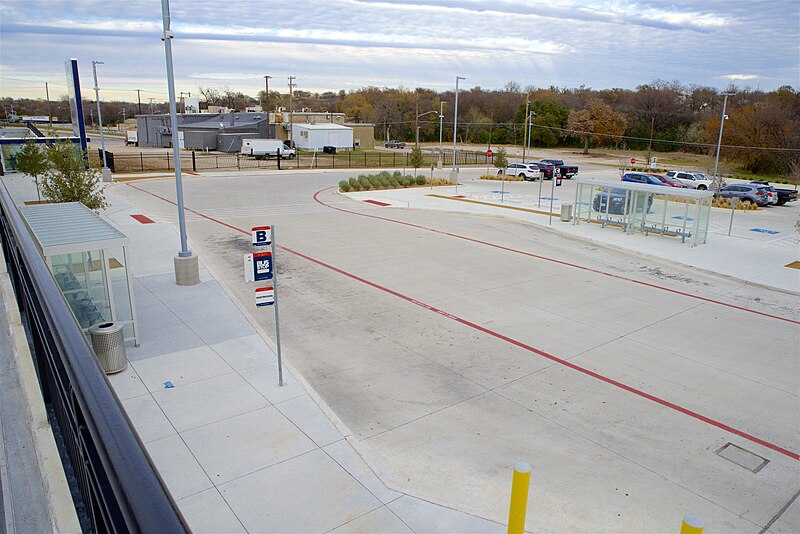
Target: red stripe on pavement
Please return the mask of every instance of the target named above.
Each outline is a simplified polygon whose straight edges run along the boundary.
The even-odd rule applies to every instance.
[[[772,443],[676,404],[585,368],[509,337],[447,312],[398,292],[286,247],[278,245],[278,248],[325,268],[438,314],[442,316],[528,351],[583,374],[690,417],[765,447],[796,460],[800,460],[800,454]],[[193,214],[247,235],[251,235],[249,231],[244,230],[210,217],[190,208],[183,208]],[[173,205],[177,203],[126,182],[126,185]],[[398,221],[393,221],[411,226],[415,225]]]
[[[331,209],[345,213],[365,217],[372,218],[403,225],[483,245],[502,250],[594,273],[687,297],[722,306],[778,320],[800,325],[800,321],[728,303],[639,280],[634,279],[592,268],[524,251],[480,240],[457,234],[377,215],[361,213],[330,205],[317,198],[320,193],[336,186],[334,186],[316,192],[313,197],[316,202]]]
[[[390,206],[390,204],[374,200],[366,200],[363,202],[368,203],[369,203],[380,206]]]
[[[151,224],[156,222],[144,215],[140,214],[131,215],[131,217],[143,224]]]

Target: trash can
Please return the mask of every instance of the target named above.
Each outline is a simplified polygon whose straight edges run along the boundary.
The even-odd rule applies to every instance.
[[[125,370],[128,364],[124,342],[123,325],[111,322],[97,323],[89,329],[93,349],[103,370],[107,374],[112,374]]]
[[[572,211],[573,205],[570,203],[561,204],[561,212],[560,217],[562,222],[570,222],[572,218]]]

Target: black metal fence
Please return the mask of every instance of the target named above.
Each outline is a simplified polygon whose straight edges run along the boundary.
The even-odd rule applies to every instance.
[[[85,515],[82,527],[89,532],[184,532],[189,530],[109,385],[95,357],[5,187],[0,182],[0,231],[5,259],[29,342],[45,402],[57,442],[62,442],[62,462],[74,475],[72,482],[76,505]]]
[[[336,153],[299,154],[293,159],[284,159],[279,162],[277,158],[259,159],[238,154],[208,154],[201,152],[185,152],[180,155],[182,171],[199,171],[221,169],[299,169],[322,168],[326,169],[371,168],[411,168],[411,154],[406,152],[354,151],[347,151]],[[113,172],[139,172],[164,170],[169,171],[174,170],[174,157],[172,151],[166,151],[162,153],[144,152],[137,154],[110,153],[108,160],[114,164]],[[472,152],[457,152],[457,165],[491,165],[493,160],[484,153]],[[437,165],[439,157],[437,151],[432,154],[428,151],[423,153],[423,162],[419,169],[430,168],[431,164]],[[453,167],[453,152],[444,152],[442,156],[443,168]]]

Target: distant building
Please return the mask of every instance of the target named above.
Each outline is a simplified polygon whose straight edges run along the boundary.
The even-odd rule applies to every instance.
[[[267,125],[266,115],[257,113],[220,113],[214,114],[204,113],[188,114],[177,114],[180,148],[196,150],[217,150],[227,152],[238,152],[241,147],[241,138],[274,138],[275,125]],[[138,142],[140,147],[167,148],[172,147],[172,137],[170,115],[137,115]]]
[[[336,147],[338,149],[353,149],[353,129],[342,125],[331,123],[318,123],[314,124],[300,123],[293,123],[292,127],[293,141],[297,148],[308,150],[321,150],[326,146]]]

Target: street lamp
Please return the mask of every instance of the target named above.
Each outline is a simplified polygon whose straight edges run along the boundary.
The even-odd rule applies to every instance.
[[[434,110],[420,114],[416,115],[415,122],[416,123],[417,123],[419,118],[430,114],[433,114],[438,113]],[[416,131],[416,135],[415,146],[418,146],[419,140],[418,141],[419,133],[419,126],[415,126]]]
[[[532,117],[536,115],[535,111],[531,110],[528,114],[527,118],[528,122],[527,135],[527,147],[528,153],[530,152],[531,132],[532,121]],[[525,159],[523,155],[523,164]]]
[[[464,80],[464,77],[456,76],[455,96],[454,113],[454,121],[453,144],[453,167],[452,171],[454,174],[453,178],[455,182],[457,188],[457,173],[458,171],[456,157],[457,126],[458,105],[459,85],[459,80]]]
[[[166,69],[169,99],[169,108],[176,186],[176,194],[181,248],[174,260],[175,275],[177,285],[194,285],[199,283],[199,264],[197,256],[193,255],[187,244],[186,228],[182,185],[180,152],[173,65],[172,49],[171,45],[174,34],[170,28],[169,0],[161,0],[162,9],[163,31],[161,38],[164,42],[165,46]]]
[[[107,172],[107,167],[106,154],[104,144],[104,133],[102,119],[101,108],[99,98],[99,91],[97,79],[96,65],[100,64],[104,64],[104,62],[98,61],[92,61],[93,74],[94,80],[94,87],[96,95],[96,102],[98,113],[98,117],[101,139],[101,145],[103,160],[103,177],[105,181]]]
[[[729,93],[725,92],[720,94],[724,97],[720,126],[718,142],[716,154],[715,164],[714,171],[714,187],[718,192],[720,184],[718,180],[717,175],[719,156],[721,145],[721,141],[723,132],[724,122],[727,118],[725,113],[727,101],[728,96],[734,96],[736,93]]]
[[[522,162],[524,163],[526,156],[526,145],[528,141],[529,129],[525,127],[524,131],[525,139],[523,145],[523,151]],[[529,114],[530,100],[526,100],[525,120],[527,124],[529,118]]]
[[[442,145],[443,119],[444,118],[443,111],[443,105],[447,102],[441,101],[440,104],[440,108],[439,117],[440,121],[439,136],[439,153],[438,168],[441,169],[443,164],[442,159],[442,152],[443,154]]]

